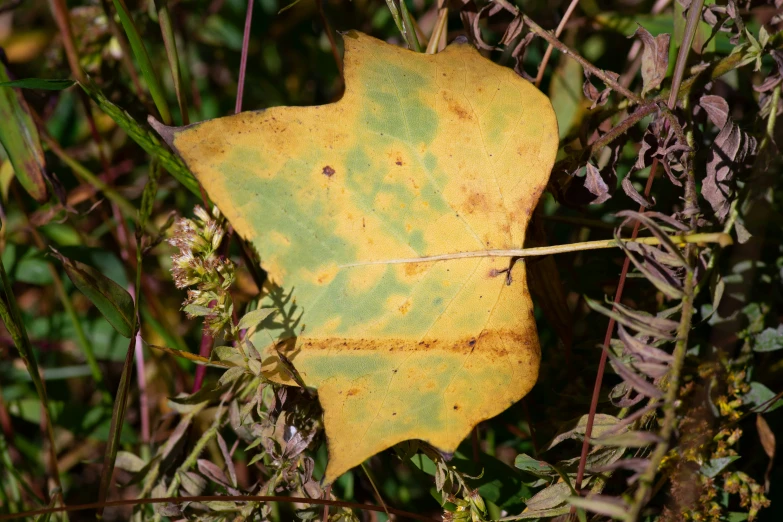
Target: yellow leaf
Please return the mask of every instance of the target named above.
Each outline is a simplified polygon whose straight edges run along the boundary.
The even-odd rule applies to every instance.
[[[237,231],[255,245],[271,280],[263,306],[278,306],[277,331],[264,329],[252,335],[253,344],[264,350],[266,374],[281,382],[292,383],[291,363],[305,385],[316,388],[324,410],[329,452],[327,482],[376,453],[407,439],[422,439],[447,452],[452,452],[477,423],[496,415],[524,396],[537,379],[540,352],[523,263],[515,263],[508,278],[509,258],[476,258],[400,264],[365,264],[387,260],[523,246],[527,222],[547,182],[558,145],[557,123],[548,98],[514,73],[487,60],[466,43],[455,43],[436,55],[417,54],[354,32],[345,36],[345,94],[339,102],[318,107],[283,107],[226,117],[183,128],[156,127],[187,164]]]

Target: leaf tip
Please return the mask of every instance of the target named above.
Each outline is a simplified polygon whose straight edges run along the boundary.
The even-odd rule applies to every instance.
[[[172,148],[174,148],[173,143],[174,141],[176,128],[164,124],[157,120],[154,116],[150,115],[147,119],[148,123],[168,145]]]

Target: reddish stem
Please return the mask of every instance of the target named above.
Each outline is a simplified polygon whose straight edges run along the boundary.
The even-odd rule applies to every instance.
[[[210,356],[214,340],[212,336],[205,332],[202,335],[201,343],[199,353],[200,356],[208,358]],[[199,391],[202,386],[206,372],[206,366],[200,365],[196,368],[192,393]]]
[[[610,318],[605,337],[597,371],[584,438],[575,484],[575,490],[580,491],[590,445],[590,441],[604,374],[609,346],[615,327],[615,320]],[[625,283],[630,266],[630,258],[626,256],[623,265],[613,303],[619,303],[622,298]],[[645,198],[649,198],[658,165],[658,160],[654,158],[644,191]],[[630,238],[635,239],[638,235],[640,223],[636,221]],[[643,212],[645,207],[640,207],[639,212]]]
[[[248,0],[247,7],[247,11],[244,29],[241,57],[238,82],[237,95],[235,109],[235,113],[241,112],[245,79],[250,32],[252,20],[253,4],[253,0]]]

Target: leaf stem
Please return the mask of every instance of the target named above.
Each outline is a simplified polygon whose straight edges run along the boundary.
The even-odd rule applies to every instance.
[[[224,412],[226,411],[221,404],[212,424],[201,436],[184,462],[179,466],[174,474],[166,492],[167,497],[174,497],[176,494],[181,482],[181,474],[187,471],[191,468],[196,465],[199,456],[210,441],[215,438],[222,424]],[[156,522],[161,522],[161,516],[157,513],[153,520]]]
[[[452,253],[429,256],[360,262],[339,265],[338,268],[344,268],[373,265],[383,265],[431,262],[470,258],[493,257],[533,257],[581,251],[615,248],[621,245],[616,239],[610,239],[550,246],[516,249],[495,249]],[[669,236],[669,240],[678,245],[709,243],[718,243],[722,245],[732,244],[732,238],[726,233],[698,233],[685,235]],[[647,237],[634,239],[621,239],[622,244],[637,243],[647,245],[660,245],[661,241],[655,237]]]

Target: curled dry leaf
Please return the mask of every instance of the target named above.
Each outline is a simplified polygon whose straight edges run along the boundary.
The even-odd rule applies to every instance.
[[[443,451],[452,452],[477,423],[501,412],[526,394],[536,381],[540,354],[523,262],[512,266],[512,285],[497,275],[509,267],[508,258],[457,259],[438,263],[388,264],[388,260],[484,249],[522,247],[527,223],[548,180],[558,145],[557,121],[546,97],[511,71],[486,60],[472,46],[459,42],[434,55],[413,53],[354,32],[345,35],[345,94],[339,102],[317,107],[281,107],[222,118],[179,129],[155,126],[186,162],[240,235],[254,243],[272,282],[292,291],[302,319],[296,326],[254,334],[249,340],[262,351],[267,376],[280,382],[295,384],[279,363],[278,352],[291,362],[306,386],[318,388],[329,449],[327,483],[374,454],[403,440],[424,439]],[[269,295],[261,305],[274,306]],[[270,333],[281,341],[270,343]]]
[[[623,180],[622,185],[623,190],[627,195],[641,206],[645,208],[649,208],[653,206],[655,202],[654,198],[649,200],[637,191],[630,179],[630,176],[626,176]]]
[[[593,102],[590,109],[594,109],[598,106],[602,106],[607,102],[609,95],[612,91],[610,87],[606,86],[603,90],[599,91],[597,87],[590,81],[591,75],[588,70],[584,70],[585,79],[583,85],[583,93],[587,99]],[[609,71],[604,72],[615,81],[619,79],[619,74]]]
[[[706,175],[703,181],[701,191],[702,195],[710,204],[718,220],[722,222],[726,219],[731,205],[731,198],[735,190],[736,176],[749,167],[756,153],[757,143],[755,138],[742,130],[734,123],[728,115],[728,106],[721,102],[714,96],[705,96],[700,100],[700,104],[706,111],[712,122],[716,124],[723,123],[720,131],[713,142],[708,154],[706,168]]]
[[[757,414],[756,421],[756,425],[762,447],[770,460],[765,473],[765,490],[769,493],[770,483],[769,477],[772,470],[776,449],[776,438],[774,433],[771,429],[765,418],[761,414]]]
[[[594,204],[599,204],[604,202],[611,198],[611,192],[613,188],[603,179],[601,171],[589,161],[585,166],[585,179],[584,186],[595,198],[589,203]]]
[[[583,415],[579,418],[566,424],[559,429],[558,433],[546,447],[547,451],[567,439],[583,440],[588,420],[589,415]],[[593,425],[591,436],[594,438],[599,437],[606,432],[617,426],[619,419],[611,415],[599,413],[594,416]]]
[[[649,92],[658,88],[666,76],[668,65],[668,59],[670,34],[662,33],[654,37],[643,27],[640,24],[633,36],[638,36],[643,43],[642,61],[641,70],[643,82],[642,96]]]

